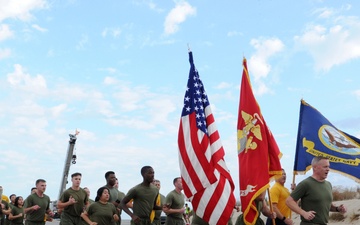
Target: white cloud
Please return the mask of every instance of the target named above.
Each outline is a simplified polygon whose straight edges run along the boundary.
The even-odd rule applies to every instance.
[[[53,96],[67,102],[75,101],[79,100],[83,100],[89,98],[89,94],[88,91],[86,91],[81,87],[68,84],[67,85],[59,84],[52,92]]]
[[[227,89],[231,87],[232,85],[230,83],[224,82],[219,83],[215,88],[218,89]]]
[[[48,4],[46,0],[23,0],[19,1],[9,0],[0,0],[0,22],[6,19],[10,18],[19,19],[25,21],[29,20],[33,17],[30,12],[33,10],[40,9],[44,9],[48,8]]]
[[[10,38],[13,37],[13,32],[12,32],[7,24],[0,24],[0,42]]]
[[[26,124],[26,127],[34,125],[31,122],[32,116],[39,117],[40,117],[44,116],[46,111],[44,107],[36,103],[35,101],[26,99],[28,100],[18,100],[20,101],[16,103],[18,104],[11,106],[14,108],[9,109],[9,113],[10,112],[15,115],[17,115],[20,117],[15,117],[19,120],[17,121],[19,122],[13,123],[20,126],[20,124]]]
[[[10,57],[11,53],[11,50],[8,48],[4,48],[6,49],[0,49],[0,60]]]
[[[89,39],[87,35],[82,35],[82,38],[81,39],[76,46],[76,49],[79,50],[84,50],[87,44],[88,46],[89,42]]]
[[[104,84],[107,85],[111,85],[119,83],[118,82],[118,80],[117,79],[113,77],[108,77],[108,76],[104,78]]]
[[[229,31],[227,34],[228,37],[243,36],[243,33],[238,31]]]
[[[49,57],[54,57],[55,55],[55,53],[53,49],[49,49],[46,55]]]
[[[257,50],[254,54],[248,61],[248,68],[250,72],[251,70],[251,75],[255,77],[254,82],[256,84],[256,88],[254,88],[254,92],[259,95],[271,92],[270,88],[268,88],[264,82],[271,70],[271,66],[268,60],[273,56],[280,52],[284,49],[284,45],[280,39],[275,38],[267,39],[261,38],[259,39],[252,39],[250,43]]]
[[[148,92],[147,87],[142,86],[132,87],[127,86],[123,85],[124,86],[119,87],[119,91],[113,95],[119,101],[119,105],[121,109],[121,110],[128,111],[132,111],[144,108],[145,107],[142,103],[141,100],[143,100],[147,98],[147,97],[152,94]]]
[[[16,89],[20,89],[26,91],[40,94],[41,92],[42,94],[47,91],[47,87],[45,78],[41,75],[37,75],[33,77],[26,73],[25,72],[22,66],[18,64],[14,64],[14,72],[8,74],[7,76],[7,80],[12,87]]]
[[[311,55],[315,62],[314,66],[316,70],[328,71],[334,66],[343,64],[353,59],[360,57],[360,20],[356,17],[349,17],[339,16],[331,18],[330,25],[312,24],[308,24],[302,34],[294,37],[295,42],[302,51],[307,51]]]
[[[158,12],[163,12],[164,10],[160,8],[151,0],[134,0],[133,3],[139,5],[145,5],[152,10]]]
[[[36,24],[33,24],[32,27],[37,30],[41,32],[44,32],[42,33],[49,31],[45,28],[43,28]]]
[[[114,112],[112,103],[111,102],[111,101],[104,99],[104,98],[100,92],[95,92],[90,99],[89,107],[88,111],[90,112],[93,110],[97,111],[99,113],[107,118],[116,116],[117,114]]]
[[[168,121],[169,117],[168,119],[169,114],[175,112],[176,108],[176,106],[171,98],[168,98],[164,95],[158,96],[149,100],[145,103],[149,110],[148,111],[149,115],[151,115],[151,122],[157,124],[164,124],[162,125],[169,124],[170,127],[170,125]]]
[[[164,32],[167,36],[168,35],[176,33],[179,29],[179,24],[183,23],[187,18],[189,16],[197,15],[196,14],[196,8],[191,6],[190,4],[185,1],[181,1],[176,3],[175,7],[170,11],[165,20],[164,26],[165,28]]]
[[[325,8],[321,8],[314,10],[313,14],[318,14],[318,17],[321,18],[327,18],[331,17],[335,13],[333,9],[331,8],[323,7]]]
[[[120,28],[104,28],[104,29],[101,34],[104,38],[108,36],[108,35],[113,37],[114,38],[118,38],[120,35],[122,31]]]
[[[360,100],[360,89],[358,90],[357,90],[353,92],[356,97],[356,98]]]
[[[117,69],[116,68],[108,67],[106,68],[102,68],[98,69],[101,71],[105,71],[112,74],[113,73],[117,72]]]
[[[61,104],[56,106],[55,106],[51,108],[51,110],[53,117],[57,117],[63,113],[67,108],[67,104]]]
[[[150,123],[150,122],[131,117],[131,118],[112,119],[107,119],[106,121],[110,124],[114,126],[128,127],[134,129],[147,130],[151,129],[155,127],[154,124]]]

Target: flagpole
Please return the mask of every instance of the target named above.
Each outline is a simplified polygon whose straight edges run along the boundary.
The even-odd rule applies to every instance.
[[[290,188],[292,192],[293,190],[294,192],[295,182],[295,177],[296,175],[294,171],[293,174],[293,178],[292,183]],[[290,209],[290,219],[292,219],[292,212]]]
[[[273,208],[271,199],[270,194],[269,188],[267,188],[267,190],[269,201],[269,205],[271,213],[272,215],[273,211]],[[275,220],[276,219],[272,218],[272,224],[275,225],[276,225]]]

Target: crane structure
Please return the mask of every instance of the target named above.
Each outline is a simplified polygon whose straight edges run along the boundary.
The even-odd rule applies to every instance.
[[[71,164],[76,164],[76,160],[77,158],[75,152],[74,154],[74,149],[77,138],[76,136],[80,133],[77,129],[75,133],[76,134],[69,134],[70,138],[68,147],[67,154],[65,161],[64,169],[62,175],[62,179],[59,192],[58,199],[50,202],[50,207],[54,213],[54,217],[52,218],[60,218],[60,216],[62,209],[57,208],[57,202],[60,198],[62,194],[66,189],[66,185],[68,182],[67,180]]]
[[[67,153],[67,155],[65,159],[65,163],[63,172],[62,176],[62,180],[60,185],[59,196],[58,194],[58,199],[60,199],[62,193],[66,190],[66,186],[68,178],[70,168],[71,164],[76,164],[76,154],[74,154],[74,149],[77,138],[76,136],[80,133],[76,130],[75,134],[69,134],[70,138]]]

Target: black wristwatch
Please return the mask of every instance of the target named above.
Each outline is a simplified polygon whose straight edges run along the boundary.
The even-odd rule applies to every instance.
[[[285,221],[286,219],[285,215],[282,219],[282,221]]]
[[[120,200],[118,198],[115,202],[119,204],[120,202]]]

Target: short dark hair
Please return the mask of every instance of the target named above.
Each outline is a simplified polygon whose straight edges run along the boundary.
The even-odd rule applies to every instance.
[[[36,187],[32,187],[31,190],[32,192],[34,189],[38,189]]]
[[[72,174],[71,177],[72,178],[76,176],[82,176],[82,174],[78,172],[76,172]]]
[[[109,171],[105,173],[105,177],[107,180],[109,176],[113,174],[115,174],[115,172],[113,171]]]
[[[174,178],[173,182],[174,186],[175,184],[179,178],[180,179],[182,178],[180,177],[176,177],[177,178]]]
[[[16,196],[16,194],[12,194],[9,196],[10,200],[12,196]]]
[[[36,184],[35,182],[36,185],[41,182],[45,183],[47,182],[43,179],[40,179],[36,180]]]
[[[150,166],[143,166],[141,169],[141,175],[143,175],[148,171],[146,170],[153,168]]]

